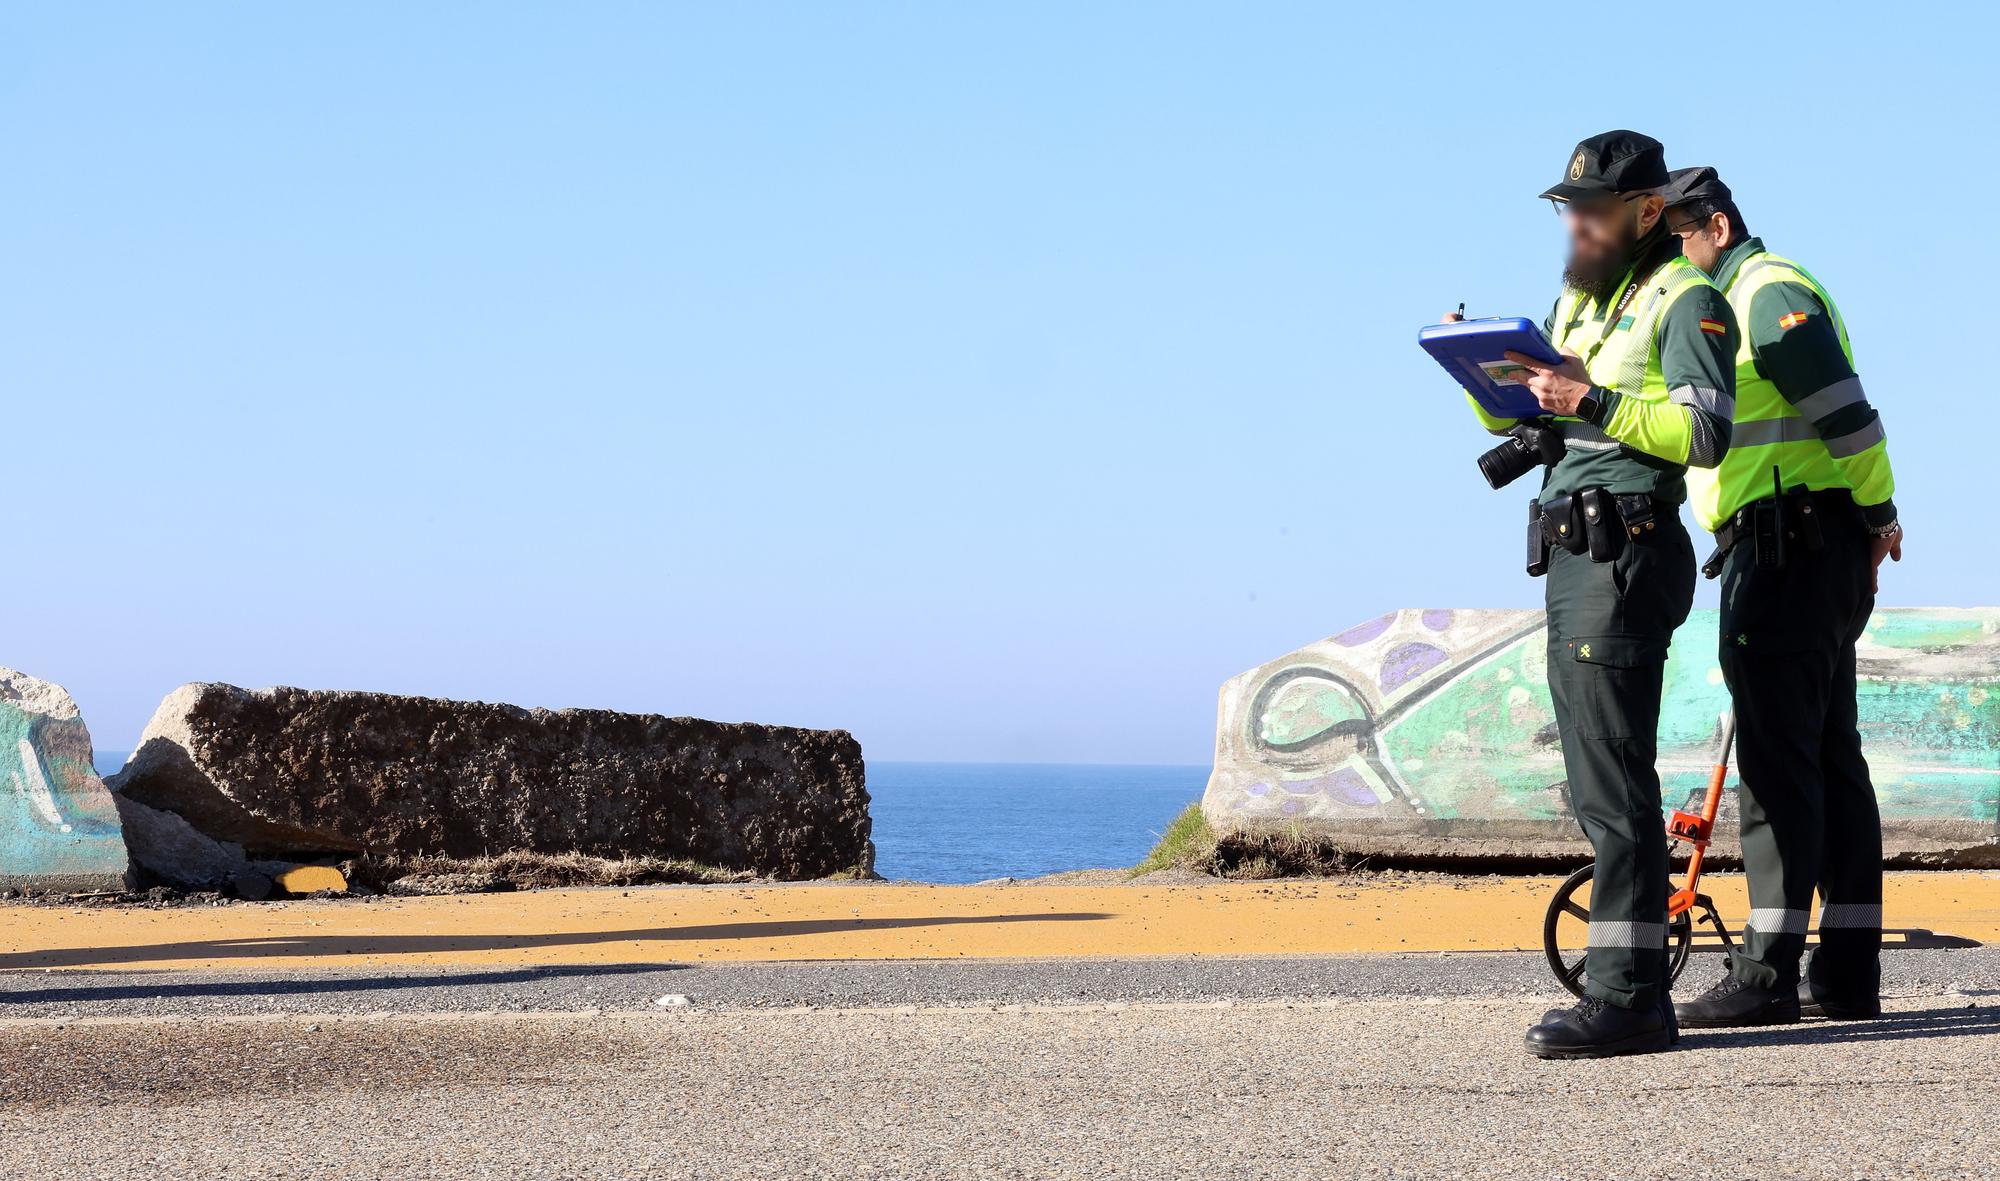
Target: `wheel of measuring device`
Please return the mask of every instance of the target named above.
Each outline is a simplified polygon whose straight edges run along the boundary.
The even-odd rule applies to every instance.
[[[1594,871],[1594,862],[1574,872],[1563,882],[1549,904],[1544,923],[1544,949],[1546,961],[1559,982],[1570,992],[1579,997],[1584,996],[1585,950],[1588,936],[1590,889]],[[1692,942],[1692,912],[1685,912],[1670,921],[1667,936],[1670,981],[1677,981],[1686,965]]]

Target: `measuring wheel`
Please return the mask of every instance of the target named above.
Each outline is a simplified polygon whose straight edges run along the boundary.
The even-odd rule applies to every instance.
[[[1587,946],[1591,886],[1595,864],[1590,864],[1576,871],[1563,882],[1548,907],[1544,925],[1544,951],[1549,966],[1566,989],[1578,997],[1583,997],[1586,954],[1581,948]],[[1669,982],[1676,981],[1686,965],[1693,935],[1691,912],[1684,912],[1668,921]],[[1576,946],[1572,959],[1566,958],[1565,944]]]

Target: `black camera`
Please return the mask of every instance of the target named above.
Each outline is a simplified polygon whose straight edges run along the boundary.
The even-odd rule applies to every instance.
[[[1538,425],[1532,422],[1522,422],[1510,429],[1505,440],[1476,458],[1479,470],[1492,488],[1499,490],[1538,466],[1553,466],[1561,461],[1567,452],[1561,437],[1552,425]]]

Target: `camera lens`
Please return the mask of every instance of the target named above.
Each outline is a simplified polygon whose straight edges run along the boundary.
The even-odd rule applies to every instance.
[[[1491,487],[1497,490],[1509,484],[1540,464],[1539,453],[1525,444],[1519,438],[1511,436],[1476,458],[1479,470]]]

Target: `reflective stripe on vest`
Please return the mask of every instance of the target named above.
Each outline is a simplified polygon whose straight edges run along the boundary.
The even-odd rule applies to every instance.
[[[1803,484],[1815,490],[1849,488],[1829,446],[1837,444],[1851,455],[1881,439],[1879,421],[1858,434],[1872,437],[1822,441],[1811,421],[1863,398],[1858,378],[1837,383],[1802,400],[1796,407],[1786,400],[1773,381],[1759,374],[1752,341],[1751,306],[1757,293],[1773,283],[1796,283],[1808,288],[1826,309],[1851,367],[1854,360],[1845,325],[1830,295],[1808,272],[1792,261],[1764,251],[1744,261],[1724,291],[1742,328],[1736,362],[1735,412],[1728,452],[1717,469],[1690,469],[1688,474],[1689,502],[1700,527],[1713,532],[1743,506],[1772,494],[1772,467],[1777,466],[1784,488]]]
[[[1559,350],[1566,346],[1586,359],[1586,371],[1595,385],[1652,403],[1675,400],[1666,387],[1657,349],[1659,327],[1668,309],[1689,291],[1709,284],[1706,275],[1682,257],[1676,256],[1654,270],[1620,314],[1615,307],[1605,309],[1605,321],[1590,320],[1591,307],[1582,292],[1566,291],[1556,309],[1552,342]],[[1597,428],[1571,417],[1554,420],[1567,445],[1587,450],[1611,450],[1621,447]],[[1700,399],[1704,393],[1690,390],[1689,398]],[[1628,287],[1622,283],[1618,289],[1621,298]]]

